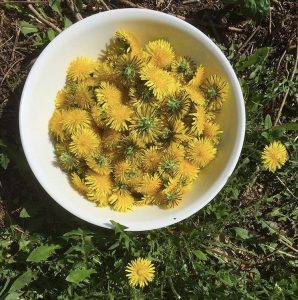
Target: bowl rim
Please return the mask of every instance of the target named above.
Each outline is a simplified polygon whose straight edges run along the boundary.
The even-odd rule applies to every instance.
[[[29,142],[26,138],[23,124],[25,123],[24,108],[27,91],[30,86],[30,82],[36,71],[40,62],[44,60],[48,52],[68,34],[84,23],[90,22],[104,15],[110,15],[114,17],[125,15],[129,12],[131,14],[137,14],[138,18],[143,15],[159,18],[167,19],[166,24],[174,23],[174,25],[182,28],[186,28],[194,34],[200,37],[200,39],[207,43],[208,47],[212,49],[212,55],[216,56],[221,61],[224,66],[225,70],[231,78],[234,84],[234,92],[239,103],[237,112],[239,113],[238,122],[238,130],[235,139],[235,143],[231,152],[229,161],[225,167],[225,171],[224,178],[217,182],[209,193],[208,199],[196,206],[195,209],[190,209],[184,212],[182,216],[180,215],[175,218],[167,218],[161,220],[157,223],[144,224],[144,226],[126,228],[130,231],[141,231],[157,229],[169,226],[179,222],[187,218],[196,213],[211,201],[222,189],[233,172],[239,159],[243,145],[245,134],[245,128],[246,120],[244,99],[242,93],[239,81],[229,61],[215,43],[206,35],[197,28],[183,20],[171,15],[159,11],[137,8],[122,8],[98,13],[87,17],[82,20],[75,23],[56,36],[42,51],[35,62],[28,75],[22,92],[19,111],[19,126],[21,141],[26,158],[31,169],[38,182],[49,195],[55,201],[66,210],[82,220],[86,221],[97,226],[111,229],[112,226],[103,221],[101,223],[95,221],[74,207],[67,206],[64,201],[55,198],[51,190],[47,189],[46,183],[39,175],[38,166],[34,163],[34,159],[30,153]]]

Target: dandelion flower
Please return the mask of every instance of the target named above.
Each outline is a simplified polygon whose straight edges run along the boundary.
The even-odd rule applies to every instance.
[[[161,100],[167,96],[173,94],[179,89],[180,85],[178,81],[168,72],[161,69],[152,64],[147,64],[146,66],[142,68],[140,72],[141,78],[141,79],[146,81],[145,84],[147,86],[152,90],[155,97],[159,100]]]
[[[67,71],[67,77],[72,80],[75,81],[80,81],[86,79],[89,75],[95,71],[96,65],[96,61],[93,60],[85,57],[79,57],[70,63],[70,64]]]
[[[223,132],[219,130],[221,129],[220,128],[219,124],[213,122],[208,121],[204,123],[203,137],[207,138],[213,142],[214,144],[218,144],[219,142],[219,135]]]
[[[132,209],[133,208],[134,200],[133,196],[128,192],[124,193],[118,193],[120,192],[116,193],[113,193],[109,198],[109,202],[112,206],[112,210],[113,209],[116,211],[122,212],[126,212]]]
[[[127,276],[129,280],[129,284],[132,286],[138,286],[143,287],[145,286],[154,279],[155,268],[151,261],[148,259],[143,258],[139,258],[130,262],[126,268]]]
[[[189,85],[194,87],[195,88],[199,88],[200,84],[201,85],[203,78],[205,70],[203,66],[201,65],[199,65],[196,70],[195,74],[189,83]]]
[[[96,173],[100,174],[101,175],[106,175],[110,174],[112,170],[111,168],[111,164],[108,158],[105,156],[101,154],[97,154],[97,155],[87,157],[86,160],[86,162],[89,168]]]
[[[106,124],[111,128],[117,131],[123,131],[128,129],[128,123],[131,119],[132,111],[128,106],[121,104],[114,108],[109,108],[106,112]]]
[[[187,134],[187,130],[186,126],[184,122],[180,120],[178,120],[174,122],[170,126],[170,140],[173,142],[179,143],[188,141],[190,138]]]
[[[92,95],[87,85],[85,84],[78,84],[75,94],[75,99],[76,103],[79,107],[83,109],[87,109],[91,106],[93,101],[92,99]]]
[[[58,108],[66,108],[68,107],[70,103],[69,102],[69,96],[66,89],[64,88],[60,90],[59,90],[56,95],[55,102],[55,107]]]
[[[71,172],[70,179],[71,183],[74,188],[75,189],[81,194],[85,196],[88,190],[88,189],[84,181],[77,173],[73,172],[72,174]]]
[[[139,144],[130,136],[125,136],[121,138],[118,145],[117,146],[117,150],[119,151],[120,155],[127,159],[131,159],[135,158],[136,154],[139,152],[140,148]],[[143,146],[145,146],[144,144]]]
[[[166,97],[165,100],[165,108],[170,120],[174,120],[183,118],[187,113],[189,111],[190,105],[190,100],[188,96],[184,91],[180,91],[180,92],[174,94]]]
[[[91,123],[91,121],[88,112],[84,110],[80,109],[70,109],[72,110],[64,111],[63,122],[63,129],[67,131],[68,133],[72,134],[80,130],[89,128]]]
[[[164,202],[166,208],[172,208],[178,206],[182,200],[182,191],[178,181],[177,178],[169,178],[168,182],[165,187],[165,188],[162,192],[163,195],[165,200],[165,204]]]
[[[141,108],[143,106],[145,107],[150,106],[154,106],[155,99],[154,98],[153,92],[146,86],[145,86],[143,82],[139,82],[135,87],[131,87],[129,90],[129,94],[132,105],[133,105],[137,108]]]
[[[139,43],[136,37],[131,33],[124,29],[121,28],[116,31],[116,37],[123,45],[123,49],[122,53],[129,53],[129,52],[133,55],[137,55],[140,51],[141,49],[139,45]]]
[[[189,143],[188,148],[188,159],[192,162],[198,167],[204,167],[212,160],[213,160],[217,151],[213,144],[210,140],[206,139],[195,139]]]
[[[162,39],[158,39],[158,40],[151,41],[146,45],[145,50],[149,55],[150,55],[151,59],[150,61],[154,63],[157,67],[163,68],[167,67],[171,65],[175,57],[174,51],[173,48],[170,43]]]
[[[121,182],[123,182],[125,183],[129,181],[130,177],[130,176],[134,174],[134,169],[133,171],[132,165],[128,160],[124,160],[119,162],[114,166],[114,175],[115,179]]]
[[[58,157],[58,162],[62,169],[67,171],[71,171],[72,170],[76,167],[78,166],[79,162],[75,156],[71,153],[66,150],[65,149]]]
[[[94,172],[91,172],[86,175],[85,180],[87,186],[89,191],[88,194],[90,195],[94,195],[99,197],[108,195],[111,193],[112,183],[111,179],[109,175],[101,175]]]
[[[185,150],[183,145],[182,144],[173,142],[169,146],[166,150],[165,153],[166,153],[171,157],[176,160],[179,161],[183,160],[185,154]]]
[[[109,204],[109,200],[108,202],[109,196],[108,194],[103,195],[101,194],[94,193],[94,191],[88,191],[87,196],[87,197],[90,201],[95,202],[98,207],[107,207]]]
[[[183,159],[185,160],[181,160],[178,167],[177,173],[181,176],[192,181],[196,179],[198,176],[199,171],[197,167],[193,164],[189,162],[190,161]]]
[[[196,112],[191,114],[192,118],[192,124],[191,131],[200,136],[203,132],[206,121],[207,118],[205,109],[202,107],[198,107]]]
[[[178,166],[179,166],[179,161],[177,160],[178,159],[170,156],[171,155],[165,154],[164,154],[159,164],[158,170],[159,174],[166,178],[169,176],[173,176],[176,175]]]
[[[141,160],[143,168],[146,172],[153,172],[157,171],[158,165],[160,163],[161,157],[159,148],[156,146],[152,146],[147,149],[143,150],[142,154],[141,155]]]
[[[285,147],[282,143],[278,141],[274,141],[274,142],[266,146],[263,151],[261,156],[263,165],[264,165],[265,169],[270,170],[268,171],[274,172],[278,169],[279,169],[284,165],[288,158],[287,152]]]
[[[133,117],[131,121],[131,125],[129,127],[131,136],[136,140],[139,140],[144,143],[150,143],[155,141],[158,137],[160,133],[160,129],[162,126],[162,124],[160,120],[157,116],[157,111],[151,108],[144,108],[140,109],[137,109],[135,116]]]
[[[151,175],[147,173],[143,175],[142,179],[139,184],[136,190],[140,193],[148,195],[153,195],[160,189],[161,185],[161,180],[158,175],[158,174]]]
[[[71,136],[72,140],[69,147],[70,151],[76,156],[80,158],[83,158],[92,155],[96,154],[96,153],[99,149],[100,144],[100,140],[99,136],[92,130],[90,129],[82,129]]]
[[[97,127],[101,128],[105,128],[106,126],[104,119],[105,119],[104,109],[99,105],[96,104],[92,106],[90,110],[90,114],[93,120]]]
[[[112,67],[106,62],[102,61],[98,61],[94,75],[95,79],[99,82],[104,81],[108,82],[112,82],[116,81],[117,77],[117,76]]]
[[[65,139],[65,134],[63,130],[63,124],[64,116],[64,112],[56,109],[53,114],[49,122],[49,130],[50,132],[57,140],[62,141]]]
[[[102,134],[102,139],[104,142],[102,145],[104,151],[111,150],[109,151],[114,151],[117,147],[118,143],[120,142],[121,134],[118,132],[112,129],[106,129]]]
[[[208,108],[211,110],[217,110],[221,108],[223,104],[223,102],[227,99],[228,89],[228,83],[221,78],[221,77],[217,75],[213,75],[204,80],[204,81],[200,87],[200,88],[208,102]]]
[[[199,92],[201,91],[197,89],[192,86],[186,86],[184,88],[189,97],[195,104],[199,105],[204,106],[206,101],[204,96],[202,92]]]
[[[193,76],[195,72],[195,64],[189,57],[185,56],[181,57],[179,57],[173,61],[171,68],[172,68],[172,71],[180,75],[187,81],[189,81]]]
[[[96,94],[98,103],[102,105],[105,108],[117,108],[118,105],[121,104],[122,100],[122,93],[114,84],[107,82],[102,82],[99,89],[96,90]]]

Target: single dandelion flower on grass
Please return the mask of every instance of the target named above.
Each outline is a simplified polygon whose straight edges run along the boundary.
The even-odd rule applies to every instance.
[[[128,123],[131,119],[132,111],[128,106],[121,104],[120,104],[116,107],[107,109],[106,112],[106,124],[111,128],[117,131],[124,131],[128,129]]]
[[[112,206],[112,209],[116,211],[122,212],[126,212],[132,209],[134,204],[134,199],[132,195],[128,192],[124,193],[115,192],[117,193],[113,193],[109,198],[109,202]]]
[[[65,139],[65,134],[63,128],[64,113],[62,110],[58,110],[56,109],[53,114],[49,122],[49,130],[52,135],[56,140],[60,141],[64,141]]]
[[[201,85],[203,78],[205,70],[205,68],[201,65],[200,64],[197,68],[193,77],[190,81],[188,85],[191,86],[195,88],[199,88],[200,84]]]
[[[140,52],[141,48],[140,49],[139,43],[136,37],[131,33],[124,29],[121,28],[116,31],[116,39],[118,43],[118,45],[117,45],[120,51],[120,53],[124,54],[125,53],[131,53],[132,55],[136,55]]]
[[[109,108],[113,109],[117,109],[117,106],[121,104],[122,100],[122,93],[114,84],[107,82],[103,82],[100,84],[100,88],[96,90],[96,95],[98,103],[102,105],[104,109]]]
[[[101,175],[107,175],[111,173],[112,169],[110,160],[104,155],[99,153],[93,156],[90,156],[86,158],[86,162],[89,168],[96,173],[97,173]]]
[[[112,183],[111,179],[109,175],[101,175],[94,172],[90,172],[86,175],[85,180],[86,184],[88,188],[88,193],[90,196],[94,196],[99,197],[108,195],[111,193]]]
[[[265,147],[263,151],[261,156],[263,165],[266,169],[272,172],[274,172],[278,169],[279,169],[284,165],[288,158],[288,155],[285,147],[282,143],[278,141],[275,141],[266,146]]]
[[[167,67],[171,65],[175,57],[175,54],[173,48],[169,42],[162,39],[158,39],[158,40],[151,41],[145,46],[145,50],[149,55],[150,59],[151,58],[150,62],[152,62],[157,66],[161,68],[163,68]]]
[[[198,167],[205,167],[210,161],[214,159],[215,156],[217,151],[213,144],[210,140],[206,139],[195,139],[188,143],[187,155],[188,159],[192,162]]]
[[[129,280],[129,284],[132,286],[138,286],[143,287],[145,286],[154,279],[155,268],[152,262],[148,259],[143,258],[139,258],[132,261],[127,265],[126,270],[127,274],[125,275],[127,276]]]
[[[212,141],[215,145],[219,143],[220,136],[219,138],[219,135],[223,132],[219,130],[221,129],[220,128],[219,124],[218,124],[214,122],[206,121],[204,125],[203,136],[205,138],[207,138]]]
[[[160,178],[158,174],[156,172],[153,176],[147,173],[143,175],[142,179],[136,189],[138,192],[143,194],[150,195],[154,195],[160,188],[162,183]]]
[[[64,110],[63,117],[63,129],[69,133],[69,134],[73,134],[78,131],[80,130],[89,128],[91,124],[91,120],[90,119],[89,114],[87,111],[80,109],[73,109],[65,111]]]
[[[93,130],[89,129],[82,129],[71,136],[72,141],[70,144],[69,148],[72,153],[76,156],[80,158],[82,158],[87,157],[91,155],[95,155],[98,152],[100,144],[100,139],[99,137]]]
[[[134,117],[132,117],[131,124],[129,127],[131,136],[137,141],[139,140],[143,143],[150,143],[155,141],[158,137],[160,133],[160,128],[162,127],[162,123],[158,117],[157,116],[157,111],[151,108],[140,108],[142,109],[137,109],[136,113]]]
[[[195,64],[189,57],[185,56],[181,57],[179,57],[173,61],[172,66],[171,64],[172,71],[182,76],[183,79],[185,79],[185,81],[189,81],[193,76],[195,72],[196,65]]]
[[[150,63],[143,67],[140,72],[140,76],[142,80],[146,81],[145,84],[147,86],[152,90],[155,97],[159,100],[161,100],[167,96],[168,96],[175,93],[179,88],[180,87],[180,83],[168,72],[161,69]]]
[[[208,107],[211,110],[217,110],[221,108],[223,104],[223,102],[227,99],[228,89],[229,87],[227,82],[223,80],[220,76],[216,75],[211,75],[210,77],[206,78],[202,84],[201,84],[200,88],[204,95],[207,101]]]
[[[96,66],[96,61],[93,60],[85,57],[78,57],[70,63],[70,64],[67,71],[67,78],[74,81],[80,81],[85,79],[92,73],[94,73]]]
[[[83,179],[75,172],[74,172],[70,174],[70,180],[71,184],[75,190],[77,190],[80,194],[85,195],[87,194],[88,190],[88,189]]]

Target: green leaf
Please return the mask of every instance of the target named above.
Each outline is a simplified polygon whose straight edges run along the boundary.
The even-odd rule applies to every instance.
[[[248,68],[249,67],[257,65],[263,63],[267,58],[271,50],[271,48],[269,47],[265,47],[257,49],[252,55],[242,58],[235,64],[235,67],[237,71],[242,71]]]
[[[249,238],[248,232],[249,231],[243,228],[238,227],[234,227],[235,233],[236,231],[236,237],[237,235],[240,239],[244,239],[244,240]]]
[[[47,35],[50,41],[51,41],[55,38],[56,34],[54,30],[52,29],[48,29],[47,31]]]
[[[0,153],[0,164],[2,168],[6,170],[10,161],[10,160],[7,156],[6,154]]]
[[[13,283],[10,288],[8,292],[11,293],[18,291],[25,287],[27,285],[32,281],[33,275],[32,271],[29,268],[28,270],[17,278]]]
[[[34,249],[29,255],[27,259],[27,261],[34,262],[41,262],[46,260],[58,249],[62,247],[58,245],[44,245]]]
[[[268,113],[265,118],[265,123],[264,121],[265,125],[265,130],[267,130],[271,128],[272,126],[272,124],[271,117]]]
[[[200,250],[193,250],[193,252],[198,259],[201,260],[206,261],[207,259],[207,257],[205,253],[204,253]]]
[[[3,299],[6,300],[16,300],[20,299],[20,296],[24,293],[20,292],[14,292],[9,294]]]
[[[20,212],[19,216],[21,217],[19,218],[30,218],[30,216],[26,209],[27,208],[23,208]]]
[[[66,28],[70,26],[71,25],[72,25],[71,19],[70,21],[65,15],[63,18],[64,26],[64,28]]]
[[[54,11],[60,15],[60,16],[62,15],[61,8],[61,0],[49,0],[49,5],[53,11]]]
[[[33,25],[25,21],[21,21],[20,24],[21,28],[21,32],[25,35],[29,34],[30,33],[34,33],[38,32],[38,28],[37,28]]]
[[[92,269],[93,268],[89,269],[83,268],[79,268],[77,269],[71,270],[69,274],[66,278],[66,281],[74,283],[79,283],[84,280],[89,278],[91,274],[96,273],[96,270]]]
[[[274,131],[286,131],[284,130],[293,131],[298,131],[298,123],[287,123],[282,125],[276,126],[275,126],[271,129]]]

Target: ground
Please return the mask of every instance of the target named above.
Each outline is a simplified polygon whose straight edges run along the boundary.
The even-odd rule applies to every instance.
[[[0,228],[0,299],[166,299],[170,298],[197,299],[298,299],[297,194],[297,71],[297,2],[271,0],[269,11],[256,16],[236,4],[244,1],[222,1],[216,0],[196,1],[154,0],[148,1],[99,1],[0,1]],[[82,18],[102,11],[126,7],[142,7],[162,11],[176,16],[194,25],[214,40],[226,54],[240,79],[246,103],[247,121],[246,137],[241,157],[233,175],[218,196],[202,210],[190,218],[170,227],[145,233],[127,233],[116,223],[114,231],[100,229],[75,218],[54,202],[40,186],[28,166],[21,147],[18,125],[18,111],[21,93],[27,74],[42,50],[59,31]],[[150,257],[156,266],[156,276],[154,281],[145,289],[136,289],[129,286],[125,276],[125,267],[134,257]],[[286,146],[289,156],[288,163],[276,173],[265,171],[262,167],[260,157],[263,147],[274,140],[279,140]]]

